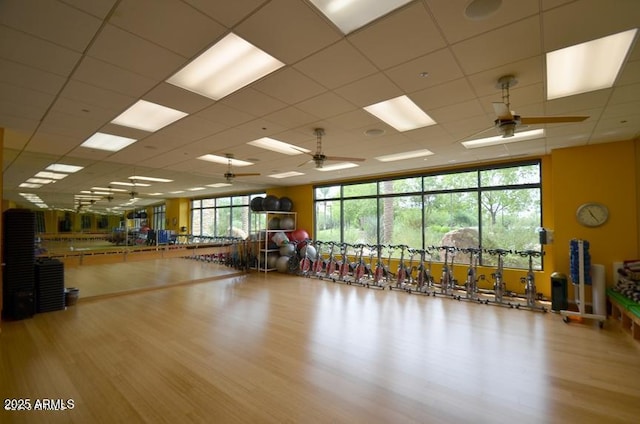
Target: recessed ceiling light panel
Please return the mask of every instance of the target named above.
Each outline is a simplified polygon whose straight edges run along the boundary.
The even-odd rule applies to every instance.
[[[343,163],[338,163],[333,165],[325,166],[321,167],[323,168],[313,168],[315,169],[323,172],[339,170],[351,168],[356,167],[360,166],[359,165],[349,162],[345,162]]]
[[[282,62],[276,59],[235,34],[230,33],[167,80],[171,84],[215,100],[219,100],[232,93],[267,75],[284,66]]]
[[[375,1],[367,0],[311,0],[311,2],[341,30],[345,35],[369,23],[410,2],[412,0],[379,0]]]
[[[136,139],[129,138],[105,133],[97,132],[80,145],[82,147],[115,152],[120,150],[136,142]]]
[[[547,99],[550,100],[612,87],[622,66],[638,30],[632,29],[623,32],[547,53],[546,58],[547,88]]]
[[[156,131],[188,115],[187,113],[157,104],[143,100],[139,100],[124,112],[110,122],[119,125],[142,130],[152,132]]]
[[[298,155],[304,153],[309,153],[311,150],[306,149],[296,146],[277,140],[268,137],[264,137],[259,139],[249,142],[247,144],[269,150],[288,155]]]
[[[411,130],[436,124],[436,122],[413,102],[408,96],[404,95],[398,97],[371,105],[363,108],[368,112],[377,117],[400,132]]]
[[[46,167],[46,170],[50,171],[59,172],[70,173],[74,173],[78,171],[83,169],[85,167],[79,166],[55,163]]]
[[[226,165],[230,163],[233,166],[237,166],[239,167],[253,165],[253,162],[244,161],[232,158],[226,157],[211,154],[207,154],[196,158],[202,160]]]
[[[522,141],[530,140],[544,137],[545,134],[544,129],[536,129],[534,130],[526,131],[517,133],[513,136],[509,137],[504,137],[500,135],[491,137],[466,141],[461,143],[466,149],[484,147],[501,144],[505,144]]]
[[[388,162],[409,159],[427,156],[433,155],[434,153],[427,149],[422,149],[418,150],[404,152],[376,157],[377,160],[383,162]]]

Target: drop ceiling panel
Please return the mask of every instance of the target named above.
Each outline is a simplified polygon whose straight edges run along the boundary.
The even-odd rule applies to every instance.
[[[0,24],[6,25],[37,37],[79,52],[83,52],[101,25],[101,20],[86,13],[57,1],[37,0],[30,0],[29,8],[21,7],[18,2],[10,1],[0,2]],[[65,21],[64,25],[58,24]]]
[[[545,70],[544,59],[542,55],[536,56],[478,73],[469,76],[468,79],[475,92],[479,96],[495,95],[499,98],[501,94],[501,89],[498,81],[502,76],[511,75],[518,81],[511,91],[533,84],[538,84],[538,89],[543,91],[544,87],[542,86]],[[538,96],[542,101],[543,97],[542,93]]]
[[[301,0],[272,0],[259,9],[236,27],[236,33],[273,56],[287,64],[293,64],[310,54],[338,41],[341,37],[340,33],[323,19],[318,12]]]
[[[105,89],[76,80],[69,80],[60,94],[61,97],[70,101],[74,101],[82,103],[82,108],[87,108],[90,114],[95,106],[100,110],[110,110],[114,113],[113,117],[118,115],[136,101],[135,98],[110,90]]]
[[[229,28],[233,27],[241,20],[262,4],[265,0],[241,0],[214,2],[207,0],[185,0],[185,2],[191,5],[198,10],[219,22]]]
[[[400,96],[404,93],[387,77],[381,73],[376,74],[366,77],[335,90],[336,93],[355,105],[362,107]]]
[[[257,117],[262,116],[287,107],[287,104],[281,101],[260,92],[252,88],[246,88],[225,98],[220,102],[222,103],[236,109],[238,109]]]
[[[261,92],[290,105],[303,101],[326,91],[325,88],[300,72],[293,68],[286,68],[270,75],[264,78],[253,85],[253,88]]]
[[[83,140],[79,140],[76,136],[55,134],[50,132],[38,131],[31,139],[26,147],[26,151],[46,153],[53,155],[61,155],[76,148]]]
[[[385,73],[397,86],[409,93],[424,89],[463,77],[462,71],[452,53],[449,49],[442,49],[435,52],[417,58],[408,62],[386,70]],[[427,72],[428,76],[421,76],[422,72]]]
[[[640,83],[640,60],[634,60],[626,63],[618,76],[617,83],[619,85],[627,85],[631,84]]]
[[[80,53],[71,50],[52,43],[0,25],[0,57],[25,65],[34,67],[41,70],[64,76],[68,75],[73,69],[80,58]]]
[[[90,57],[85,57],[73,74],[73,79],[105,89],[114,91],[128,96],[139,97],[156,85],[157,81],[124,69],[118,66]]]
[[[537,55],[541,54],[541,46],[539,41],[540,33],[540,23],[538,17],[532,17],[494,30],[456,44],[452,46],[453,52],[465,72],[469,74],[480,72],[510,63],[519,61]]]
[[[468,82],[464,77],[456,80],[410,94],[411,99],[422,107],[426,111],[470,100],[476,98]]]
[[[158,2],[157,0],[123,0],[118,6],[111,21],[112,24],[121,28],[155,44],[162,46],[186,58],[193,56],[212,44],[212,40],[217,40],[226,32],[226,28],[190,6],[178,0],[167,0]],[[148,11],[154,9],[154,19],[148,19]]]
[[[493,14],[486,19],[478,20],[471,20],[464,15],[465,7],[471,2],[467,0],[455,0],[449,1],[427,0],[426,3],[433,14],[436,22],[444,33],[446,38],[449,43],[454,43],[477,36],[481,34],[523,19],[538,12],[538,0],[522,0],[515,2],[503,1],[499,9]]]
[[[415,2],[407,7],[401,8],[359,31],[347,37],[350,42],[370,59],[379,69],[386,69],[416,58],[438,49],[445,47],[445,42],[436,26],[432,21],[422,2]]]
[[[358,107],[339,96],[333,92],[325,92],[325,93],[297,104],[296,107],[321,119],[323,119],[338,115],[355,110]]]
[[[479,101],[475,100],[469,100],[471,101],[462,102],[457,104],[429,110],[429,114],[437,123],[456,122],[469,118],[469,117],[484,116],[485,113]]]
[[[247,122],[255,118],[255,116],[222,103],[218,103],[201,111],[194,115],[215,123],[220,125],[226,128],[238,125],[242,123]]]
[[[343,40],[311,56],[295,65],[294,67],[326,87],[333,89],[347,84],[375,73],[377,70],[373,64],[350,44]]]
[[[182,111],[191,114],[207,108],[215,103],[213,100],[170,84],[162,82],[149,92],[145,94],[144,99],[148,101]]]
[[[80,10],[82,10],[101,19],[105,18],[111,10],[114,4],[117,3],[117,0],[97,0],[88,2],[85,0],[65,0],[65,4],[66,3]]]
[[[296,107],[289,107],[272,113],[264,117],[265,120],[277,125],[282,128],[289,127],[296,127],[309,124],[317,121],[318,118]],[[268,126],[272,128],[272,125]]]
[[[22,88],[26,88],[54,95],[58,93],[64,84],[65,78],[54,74],[6,60],[0,59],[0,81],[8,83]]]
[[[88,52],[90,56],[104,61],[144,76],[163,81],[185,64],[185,58],[179,55],[112,25],[105,25],[99,36],[91,46]]]

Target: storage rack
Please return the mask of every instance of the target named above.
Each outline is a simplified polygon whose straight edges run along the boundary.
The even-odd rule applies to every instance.
[[[262,272],[269,272],[277,269],[269,267],[267,260],[270,253],[279,252],[279,248],[270,248],[271,234],[279,232],[287,232],[294,231],[297,226],[297,212],[271,211],[254,212],[254,228],[257,234],[256,238],[258,247],[258,260],[255,268]],[[294,224],[293,229],[269,229],[269,221],[273,218],[282,218],[286,216],[293,218]],[[264,220],[260,218],[264,216]]]
[[[569,323],[571,317],[578,317],[587,319],[598,320],[599,322],[599,327],[602,328],[606,319],[606,315],[595,314],[586,312],[586,307],[585,296],[587,276],[585,272],[585,244],[584,240],[576,240],[577,244],[578,276],[578,297],[576,301],[578,307],[578,311],[561,310],[560,312],[565,323]]]

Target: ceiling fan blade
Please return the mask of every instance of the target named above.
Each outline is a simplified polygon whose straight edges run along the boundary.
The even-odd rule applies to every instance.
[[[337,161],[354,162],[363,162],[367,159],[361,158],[345,157],[331,156],[327,156],[326,155],[325,160]]]
[[[521,124],[541,124],[564,123],[581,122],[590,117],[588,116],[542,116],[538,117],[521,117]]]
[[[492,102],[495,113],[500,120],[513,120],[513,116],[507,105],[507,104],[500,102]]]
[[[306,165],[310,163],[312,163],[315,161],[312,159],[310,160],[308,160],[298,165],[298,167],[301,167]]]

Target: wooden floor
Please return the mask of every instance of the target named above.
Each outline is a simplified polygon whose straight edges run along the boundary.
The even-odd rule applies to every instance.
[[[74,409],[63,411],[0,411],[0,422],[9,423],[343,423],[637,423],[640,418],[640,345],[611,322],[601,331],[594,322],[564,324],[560,315],[503,308],[393,291],[382,291],[276,274],[255,274],[82,301],[64,311],[39,314],[30,320],[3,322],[0,337],[0,393],[4,399],[73,399]],[[158,265],[150,263],[148,271],[152,274]]]

